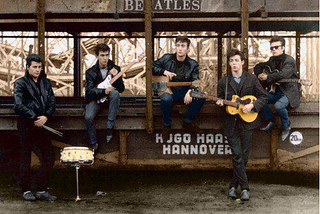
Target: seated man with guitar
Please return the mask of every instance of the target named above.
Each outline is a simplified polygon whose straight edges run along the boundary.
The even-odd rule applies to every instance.
[[[234,199],[237,199],[237,187],[240,185],[242,191],[240,196],[241,200],[249,200],[250,195],[246,170],[246,166],[248,161],[249,153],[251,146],[253,130],[259,126],[259,119],[251,120],[250,118],[256,118],[256,112],[259,112],[267,102],[267,94],[261,85],[257,77],[243,70],[242,66],[244,63],[244,54],[238,50],[231,50],[227,56],[229,64],[231,68],[231,74],[220,79],[218,83],[217,95],[219,99],[215,102],[220,106],[227,105],[227,111],[228,113],[225,118],[224,129],[224,135],[227,136],[228,142],[232,152],[233,160],[233,178],[228,191],[228,196]],[[230,102],[230,100],[234,100],[239,105],[233,105],[234,102]],[[249,116],[247,121],[245,115],[247,114]],[[238,97],[243,97],[243,99],[235,99]],[[248,99],[252,101],[247,102]],[[254,114],[251,117],[250,114]]]
[[[259,80],[266,82],[266,84],[272,88],[275,88],[273,93],[268,93],[268,104],[274,104],[275,109],[279,113],[281,120],[283,130],[281,136],[282,142],[289,136],[290,132],[290,122],[287,109],[286,109],[289,104],[293,108],[297,108],[300,103],[300,95],[299,88],[300,86],[298,82],[299,79],[296,64],[294,58],[284,53],[285,49],[285,40],[281,37],[276,36],[271,38],[270,43],[270,49],[273,55],[265,65],[267,65],[271,68],[269,72],[263,72],[258,75]],[[263,110],[265,118],[268,122],[265,127],[260,129],[264,131],[267,131],[276,125],[273,114],[271,110],[269,105],[266,105]],[[286,82],[285,80],[291,80]]]
[[[85,118],[86,130],[88,135],[89,141],[89,146],[95,150],[99,149],[98,148],[94,119],[96,115],[103,106],[104,97],[106,97],[109,102],[109,108],[107,125],[107,129],[106,142],[110,142],[112,135],[112,131],[116,117],[118,109],[120,105],[120,97],[119,93],[122,93],[125,89],[125,87],[122,78],[120,77],[111,85],[107,88],[98,88],[99,83],[103,82],[108,76],[115,76],[120,71],[120,67],[114,64],[114,62],[109,59],[110,48],[105,44],[97,44],[95,48],[95,53],[98,59],[95,65],[86,71],[85,98],[87,104],[85,110]]]
[[[190,41],[187,37],[183,36],[178,36],[175,41],[176,47],[176,53],[172,54],[166,54],[159,59],[153,63],[152,67],[153,75],[158,76],[165,76],[174,83],[176,83],[178,87],[172,87],[170,92],[164,92],[161,96],[161,107],[163,118],[163,123],[164,127],[162,133],[163,139],[165,143],[169,138],[172,121],[171,117],[172,111],[172,100],[184,100],[184,104],[189,105],[187,112],[183,121],[183,127],[188,131],[192,133],[198,133],[201,131],[200,128],[195,125],[193,121],[203,105],[206,99],[193,99],[190,95],[191,88],[190,84],[185,83],[188,82],[192,82],[199,79],[199,67],[198,62],[188,57],[187,53],[190,45]]]

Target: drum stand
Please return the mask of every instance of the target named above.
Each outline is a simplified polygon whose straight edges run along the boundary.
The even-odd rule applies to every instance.
[[[73,164],[70,166],[74,166],[76,170],[76,189],[77,195],[75,199],[73,198],[66,198],[62,200],[73,201],[77,202],[82,201],[89,201],[87,202],[91,201],[91,202],[95,199],[89,198],[80,198],[79,193],[80,195],[79,186],[79,174],[78,172],[80,168],[80,163],[75,163],[77,164]]]

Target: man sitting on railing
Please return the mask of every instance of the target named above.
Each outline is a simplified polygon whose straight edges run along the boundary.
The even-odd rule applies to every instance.
[[[85,111],[85,120],[86,128],[89,140],[89,146],[95,150],[99,149],[96,134],[96,130],[94,120],[95,117],[102,107],[106,107],[105,103],[101,103],[99,100],[105,96],[109,102],[109,108],[107,125],[107,129],[106,142],[110,142],[112,135],[112,131],[117,114],[118,109],[120,105],[120,95],[125,89],[123,81],[121,77],[114,82],[111,87],[104,89],[98,88],[98,84],[102,82],[109,75],[115,76],[120,71],[120,67],[114,64],[114,62],[109,59],[110,48],[105,44],[98,44],[95,48],[95,53],[98,59],[95,65],[86,71],[85,98],[87,103]]]
[[[194,60],[188,57],[187,53],[188,53],[190,44],[190,40],[186,37],[182,36],[178,36],[175,41],[176,47],[176,54],[166,54],[152,64],[153,75],[158,76],[164,75],[174,82],[192,82],[199,79],[199,64]],[[188,132],[198,133],[202,130],[193,123],[196,116],[202,107],[206,99],[193,99],[190,95],[191,87],[172,87],[171,89],[174,94],[170,94],[166,92],[161,95],[161,107],[163,118],[163,123],[164,127],[162,133],[162,137],[165,143],[169,139],[170,131],[172,123],[171,117],[172,111],[172,100],[184,100],[184,104],[189,105],[187,112],[183,121],[183,126]]]

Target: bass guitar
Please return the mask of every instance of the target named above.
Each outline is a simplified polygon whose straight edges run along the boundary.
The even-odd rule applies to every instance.
[[[241,98],[237,95],[233,95],[231,101],[222,99],[212,96],[206,95],[202,92],[191,91],[189,96],[196,98],[204,98],[213,101],[223,100],[224,105],[227,105],[226,110],[228,114],[234,115],[239,114],[241,119],[246,122],[249,123],[255,121],[258,116],[258,112],[255,112],[243,113],[242,109],[245,105],[250,104],[257,100],[256,96],[251,95],[247,95]]]
[[[169,77],[163,76],[157,76],[153,75],[152,78],[152,88],[153,92],[158,94],[160,95],[165,92],[170,93],[168,94],[173,94],[170,88],[171,87],[177,87],[188,86],[192,86],[197,87],[197,88],[201,86],[201,80],[196,80],[192,82],[170,82],[170,81]]]

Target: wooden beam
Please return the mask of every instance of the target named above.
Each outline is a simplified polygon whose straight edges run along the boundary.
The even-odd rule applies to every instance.
[[[43,65],[47,64],[45,62],[45,0],[37,0],[37,15],[38,33],[38,53],[43,61]]]
[[[279,162],[277,153],[278,149],[279,132],[279,129],[272,129],[271,133],[270,150],[270,165],[272,168],[276,168],[277,167]]]
[[[153,121],[153,110],[152,91],[152,86],[151,88],[152,80],[152,62],[154,57],[152,56],[154,55],[153,50],[153,44],[152,23],[152,1],[148,0],[145,0],[145,43],[146,47],[145,47],[147,59],[146,60],[146,101],[147,105],[146,120],[146,129],[148,133],[152,133],[154,128]]]
[[[248,60],[249,62],[248,56],[249,58],[248,49],[248,41],[249,23],[249,19],[248,4],[248,0],[242,0],[241,3],[241,49],[244,54],[245,60],[244,68],[242,68],[246,71],[248,71]]]
[[[219,33],[218,42],[218,75],[217,73],[218,77],[218,80],[222,78],[222,70],[223,56],[223,52],[222,37],[221,33]]]
[[[120,143],[119,158],[119,162],[124,165],[125,164],[127,164],[128,157],[127,156],[127,137],[129,136],[130,132],[131,131],[124,131],[122,130],[118,133],[120,133],[120,140],[119,138]]]
[[[300,50],[301,44],[301,33],[300,31],[296,31],[296,62],[298,74],[299,79],[300,77],[300,65],[301,61],[300,58],[301,54],[300,56],[301,52]]]
[[[75,33],[74,36],[74,96],[77,97],[81,97],[81,92],[82,90],[81,85],[82,87],[81,80],[82,79],[80,74],[82,74],[80,70],[81,70],[81,46],[80,41],[81,39],[79,38],[80,34],[81,33]]]

